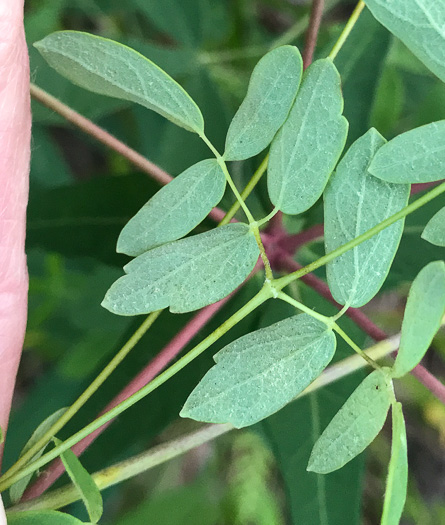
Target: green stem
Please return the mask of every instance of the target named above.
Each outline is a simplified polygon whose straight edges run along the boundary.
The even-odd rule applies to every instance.
[[[223,171],[226,178],[227,182],[232,190],[237,200],[245,213],[249,223],[255,222],[255,221],[251,213],[238,191],[228,171],[227,166],[223,158],[205,134],[200,135],[201,138],[209,148],[215,156],[220,166]]]
[[[27,463],[64,427],[105,381],[135,346],[163,311],[159,310],[150,314],[131,337],[108,364],[95,379],[79,397],[67,410],[29,450],[19,458],[17,462],[12,465],[8,471],[4,473],[3,477],[7,478],[19,470]]]
[[[109,421],[113,419],[145,397],[150,393],[163,384],[197,357],[246,316],[271,297],[271,290],[267,287],[263,287],[255,296],[213,332],[200,343],[180,359],[140,390],[112,409],[104,414],[37,460],[27,464],[23,469],[11,475],[5,475],[0,478],[0,493],[22,478],[34,472],[60,455],[61,453],[70,448]]]
[[[335,44],[329,55],[330,59],[334,60],[351,32],[365,6],[364,0],[360,0],[354,10],[351,16],[347,22],[339,38]]]
[[[337,325],[339,324],[333,323],[332,329],[339,334],[350,347],[359,355],[368,362],[368,364],[377,370],[380,369],[379,365],[368,356],[349,336]]]
[[[138,455],[104,469],[92,475],[100,491],[135,476],[216,438],[234,429],[229,423],[222,425],[207,425],[198,430],[177,439],[155,447]],[[7,511],[8,516],[23,511],[61,508],[80,499],[77,489],[71,484],[43,495],[33,500],[16,505]],[[340,361],[324,370],[322,374],[301,393],[297,397],[297,399],[337,381],[363,368],[366,364],[360,356],[354,355]],[[366,354],[374,360],[378,360],[397,350],[401,336],[397,335],[375,345],[366,350]]]
[[[294,306],[298,309],[302,311],[325,324],[329,328],[337,332],[355,352],[368,362],[368,364],[376,369],[381,369],[378,365],[340,328],[332,317],[328,317],[318,313],[299,302],[283,292],[279,292],[277,296],[280,299]]]
[[[265,172],[267,168],[269,154],[263,160],[260,165],[257,169],[248,183],[240,194],[243,201],[245,201],[250,194],[256,186],[259,181]],[[241,206],[239,201],[237,199],[227,213],[224,218],[219,225],[221,226],[229,223]]]
[[[296,308],[302,311],[325,324],[330,328],[332,327],[333,323],[330,317],[325,316],[314,311],[283,292],[279,292],[277,296],[280,299],[290,304]]]
[[[444,192],[445,192],[445,182],[434,188],[424,195],[398,212],[352,240],[306,266],[290,274],[278,279],[274,280],[273,285],[278,290],[282,289],[293,281],[323,266],[369,239],[391,225],[417,210]]]
[[[273,276],[272,270],[261,238],[258,225],[237,189],[231,177],[224,159],[206,136],[204,134],[200,136],[216,157],[218,163],[223,171],[227,181],[232,190],[235,195],[237,200],[245,213],[256,240],[264,266],[267,279],[272,280]]]

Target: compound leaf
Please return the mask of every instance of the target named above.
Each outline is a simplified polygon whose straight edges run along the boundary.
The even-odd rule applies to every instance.
[[[270,144],[274,136],[285,120],[293,103],[300,84],[303,66],[301,56],[298,49],[293,46],[287,45],[276,48],[265,55],[257,64],[252,74],[248,88],[247,94],[231,123],[227,134],[224,157],[227,160],[244,160],[259,153]]]
[[[372,158],[386,141],[375,129],[371,129],[350,147],[328,184],[324,196],[325,224],[325,245],[327,253],[332,251],[370,229],[406,206],[409,196],[410,185],[391,184],[376,178],[367,171]],[[329,287],[336,301],[343,305],[347,303],[354,307],[362,306],[374,297],[381,287],[388,273],[398,247],[405,222],[401,220],[327,264],[327,276]]]
[[[13,513],[8,515],[8,525],[82,525],[83,522],[68,514],[51,510],[43,510],[41,511],[29,511]]]
[[[419,0],[365,0],[366,4],[377,20],[396,36],[436,75],[445,83],[445,5],[442,1]]]
[[[192,311],[217,301],[226,296],[245,280],[254,267],[259,255],[259,250],[253,233],[247,224],[237,223],[217,228],[204,233],[176,241],[153,249],[137,257],[123,268],[127,274],[114,283],[103,300],[102,305],[112,312],[121,315],[134,315],[151,312],[170,306],[170,311],[177,313]]]
[[[307,469],[321,474],[325,474],[339,469],[363,451],[375,438],[383,426],[391,403],[390,387],[387,382],[386,375],[380,371],[374,371],[364,379],[335,416],[317,441],[312,451]]]
[[[425,125],[401,134],[390,141],[380,149],[374,158],[369,169],[372,174],[385,181],[397,183],[420,183],[436,181],[444,178],[445,150],[444,140],[445,132],[445,120]]]
[[[407,444],[405,423],[401,404],[398,402],[392,406],[392,438],[391,457],[389,465],[381,525],[399,525],[406,498],[407,491],[408,475]]]
[[[35,445],[60,417],[66,412],[67,408],[65,407],[58,410],[43,420],[34,431],[30,438],[25,445],[20,453],[20,457],[22,456]],[[9,490],[9,495],[12,503],[18,502],[21,498],[33,475],[29,474],[12,485]],[[30,462],[38,459],[43,453],[48,443],[46,443],[30,460]]]
[[[423,268],[413,281],[408,297],[402,326],[400,347],[393,368],[393,377],[400,377],[406,374],[418,364],[425,354],[440,326],[442,318],[445,312],[445,263],[441,261],[434,261]]]
[[[302,391],[318,376],[331,360],[335,352],[336,343],[335,334],[323,323],[305,314],[301,314],[284,320],[246,335],[231,343],[214,356],[216,364],[205,376],[186,401],[180,415],[201,421],[218,423],[229,422],[238,428],[248,426],[261,420],[283,407]]]
[[[430,220],[427,224],[421,236],[425,240],[437,246],[445,247],[445,207],[444,207],[436,213]]]
[[[117,251],[128,255],[137,256],[154,247],[179,239],[196,227],[219,202],[224,195],[226,180],[223,172],[216,159],[208,159],[200,162],[189,168],[179,175],[155,194],[126,225],[120,234],[117,245]]]
[[[162,115],[176,124],[190,131],[202,134],[204,129],[203,117],[198,107],[184,89],[166,73],[152,62],[134,50],[114,41],[86,33],[74,31],[61,31],[49,35],[34,45],[48,62],[56,71],[76,84],[93,92],[138,103]]]
[[[268,191],[272,203],[282,211],[289,214],[299,214],[311,207],[321,195],[344,147],[347,135],[348,123],[342,115],[343,105],[339,74],[331,59],[322,59],[313,63],[304,74],[302,84],[288,118],[274,139],[271,145],[268,173]]]
[[[90,519],[92,523],[96,524],[102,516],[103,510],[103,503],[101,493],[92,477],[83,466],[77,456],[73,453],[71,448],[60,454],[61,459],[70,478],[75,486],[78,490],[87,510]],[[54,444],[58,445],[62,442],[56,439]]]

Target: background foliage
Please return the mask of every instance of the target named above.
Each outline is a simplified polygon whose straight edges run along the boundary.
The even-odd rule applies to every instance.
[[[34,428],[51,412],[72,402],[140,323],[140,319],[116,317],[99,306],[104,294],[129,258],[115,253],[115,242],[124,224],[159,187],[112,151],[108,151],[43,107],[35,103],[27,248],[30,277],[30,311],[26,341],[5,458],[6,468],[17,455]],[[366,458],[362,455],[342,470],[326,476],[306,472],[307,459],[317,437],[362,377],[359,373],[290,405],[248,431],[231,434],[124,484],[106,491],[104,523],[130,525],[154,522],[165,524],[349,524],[378,522],[390,443],[388,430],[377,439]],[[25,25],[29,44],[58,29],[88,30],[132,46],[162,67],[190,93],[203,112],[210,140],[222,151],[228,124],[244,95],[252,67],[277,39],[303,47],[308,3],[283,0],[129,0],[125,3],[114,0],[27,0]],[[365,11],[335,62],[342,76],[346,118],[350,121],[349,145],[372,125],[388,139],[415,126],[445,118],[445,86]],[[118,419],[83,456],[83,463],[90,473],[189,429],[192,423],[177,416],[189,393],[212,364],[212,355],[233,339],[293,313],[285,304],[272,304],[257,310],[190,366]],[[107,130],[174,175],[209,155],[198,137],[173,125],[142,107],[84,92],[53,71],[30,44],[31,72],[34,82]],[[444,408],[413,379],[405,379],[397,396],[405,402],[411,480],[405,515],[406,523],[436,524],[445,520]],[[370,316],[389,332],[398,330],[409,283],[428,261],[443,258],[443,250],[419,239],[426,222],[445,204],[444,195],[408,218],[405,233],[383,293],[366,308]],[[155,327],[60,435],[62,439],[87,423],[169,340],[190,318],[164,312]],[[326,56],[354,5],[346,1],[330,1],[322,27],[316,56]],[[201,332],[205,337],[258,288],[254,278]],[[445,340],[442,333],[427,356],[430,371],[445,377]],[[302,217],[290,218],[287,225],[292,232],[323,222],[320,204]],[[269,212],[265,183],[247,201],[255,216]],[[235,164],[232,172],[237,184],[242,187],[260,158]],[[335,310],[301,283],[297,293],[327,313]],[[315,241],[296,254],[302,265],[322,253],[322,244]],[[341,322],[358,344],[366,343],[366,338],[348,319]],[[69,511],[85,520],[81,504],[71,506]],[[233,199],[228,192],[221,206],[228,209]],[[341,344],[336,359],[351,353]]]

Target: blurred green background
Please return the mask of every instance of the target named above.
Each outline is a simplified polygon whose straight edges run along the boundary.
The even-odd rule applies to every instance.
[[[126,257],[114,253],[118,232],[159,186],[126,161],[35,102],[34,114],[27,248],[30,277],[29,321],[6,449],[5,468],[12,463],[37,424],[56,409],[71,403],[143,320],[114,316],[99,306],[106,290],[121,273]],[[132,46],[159,65],[183,85],[202,109],[210,139],[221,149],[229,122],[245,94],[249,77],[257,60],[273,46],[289,42],[303,49],[310,2],[296,0],[27,0],[25,23],[30,55],[32,81],[121,139],[174,176],[210,154],[197,136],[178,128],[145,108],[82,91],[52,71],[31,44],[57,29],[87,30]],[[248,431],[233,433],[105,492],[104,524],[140,525],[326,525],[374,524],[379,521],[389,452],[390,428],[385,428],[366,456],[362,455],[340,471],[324,477],[305,471],[312,443],[361,378],[357,374],[290,405]],[[342,75],[346,117],[350,123],[349,144],[373,125],[387,138],[416,126],[445,118],[445,86],[365,11],[335,62]],[[177,417],[188,394],[211,365],[214,352],[235,338],[293,313],[284,305],[272,304],[257,310],[190,366],[123,415],[85,452],[82,461],[90,473],[192,429],[194,425]],[[408,379],[399,385],[408,424],[410,486],[403,524],[445,524],[445,409],[414,380]],[[409,218],[402,244],[383,293],[366,308],[370,316],[390,334],[399,330],[407,288],[419,269],[430,260],[443,258],[443,250],[420,240],[420,233],[432,214],[445,204],[443,196]],[[59,437],[67,437],[90,421],[172,337],[191,317],[164,312],[143,340]],[[327,1],[316,57],[326,57],[354,6],[350,1]],[[262,286],[255,277],[198,335],[202,339]],[[445,334],[438,336],[425,364],[439,377],[445,377]],[[320,204],[303,216],[285,222],[293,233],[322,221]],[[234,181],[242,188],[263,157],[231,165]],[[270,210],[264,180],[248,202],[255,215],[262,216]],[[296,292],[311,305],[327,313],[333,308],[301,284]],[[298,254],[299,262],[308,262],[321,253],[322,243],[312,243]],[[367,346],[372,342],[347,320],[343,323],[357,342]],[[82,519],[87,519],[81,504],[66,509]],[[227,209],[234,202],[228,193],[221,205]],[[351,353],[340,345],[337,360]]]

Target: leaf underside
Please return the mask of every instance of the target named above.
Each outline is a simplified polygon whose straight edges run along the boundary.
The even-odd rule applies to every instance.
[[[60,31],[49,35],[42,40],[34,44],[51,67],[74,83],[93,92],[138,103],[158,113],[187,130],[200,134],[204,131],[203,117],[198,107],[181,86],[159,67],[139,53],[117,42],[83,32],[73,31]]]
[[[327,253],[352,240],[405,207],[408,201],[410,185],[390,184],[375,177],[369,173],[368,168],[372,158],[386,141],[375,129],[371,129],[353,144],[339,164],[336,171],[330,180],[324,194],[325,232],[325,247]],[[376,295],[386,278],[400,242],[405,220],[401,220],[327,264],[328,283],[333,296],[337,302],[355,307],[363,306]]]
[[[369,169],[372,174],[385,181],[397,183],[423,183],[436,181],[444,178],[445,152],[444,138],[445,134],[445,119],[416,128],[397,136],[381,148],[374,158]]]
[[[309,461],[308,470],[323,474],[339,469],[363,451],[374,439],[383,427],[390,405],[391,400],[385,375],[379,371],[375,371],[368,375],[351,395],[324,431],[314,446]]]
[[[436,213],[430,220],[427,224],[421,236],[425,240],[437,246],[445,247],[445,207],[444,207]]]
[[[254,267],[259,255],[259,250],[253,233],[246,224],[239,223],[228,225],[154,248],[136,258],[124,267],[126,274],[113,284],[101,304],[111,312],[121,315],[134,315],[152,312],[169,306],[171,312],[180,313],[196,310],[224,298],[245,280]]]
[[[445,264],[442,260],[430,263],[420,271],[414,280],[409,293],[402,325],[400,348],[393,366],[393,377],[400,377],[412,370],[420,361],[426,352],[439,328],[445,311]]]
[[[401,403],[395,403],[392,407],[392,438],[391,457],[389,465],[381,525],[399,525],[403,510],[407,494],[408,474],[407,444],[405,423]]]
[[[365,0],[366,4],[376,19],[397,37],[434,73],[445,83],[445,3],[441,1],[421,0]]]
[[[293,103],[300,84],[303,66],[301,55],[296,47],[287,45],[276,48],[265,55],[257,64],[252,74],[246,96],[231,123],[227,134],[224,157],[227,160],[243,160],[258,154],[269,145],[274,136],[285,120]]]
[[[284,213],[299,214],[310,208],[321,195],[344,147],[347,135],[348,123],[342,115],[343,105],[339,73],[330,59],[323,59],[315,62],[306,70],[301,86],[288,118],[274,139],[271,146],[268,171],[268,189],[271,202]]]
[[[336,344],[335,335],[326,325],[305,314],[294,316],[244,336],[230,344],[214,356],[216,364],[205,376],[186,401],[180,415],[201,421],[218,423],[229,422],[239,429],[257,422],[280,409],[293,399],[315,379],[329,363],[334,355]]]
[[[195,228],[221,200],[224,194],[226,183],[225,176],[216,159],[206,159],[192,166],[179,175],[155,194],[126,225],[120,234],[117,245],[117,251],[128,255],[137,256],[150,249],[181,238]]]

